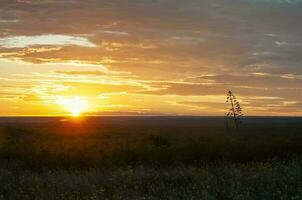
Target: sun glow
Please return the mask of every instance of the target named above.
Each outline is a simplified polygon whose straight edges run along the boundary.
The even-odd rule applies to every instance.
[[[86,109],[87,111],[88,103],[83,98],[79,97],[65,98],[66,97],[61,98],[63,97],[57,99],[57,103],[65,107],[65,109],[69,112],[71,116],[75,117],[79,117]]]

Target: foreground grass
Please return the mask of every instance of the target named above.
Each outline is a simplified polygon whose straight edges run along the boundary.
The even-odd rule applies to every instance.
[[[30,170],[26,170],[22,163],[15,161],[1,161],[0,168],[0,199],[124,199],[214,199],[240,199],[244,200],[255,199],[302,199],[302,159],[295,159],[288,161],[272,161],[244,164],[237,164],[225,163],[216,165],[185,166],[181,165],[166,167],[153,167],[149,166],[123,167],[103,170],[97,169],[76,170],[66,169],[49,170],[40,172],[35,172]]]

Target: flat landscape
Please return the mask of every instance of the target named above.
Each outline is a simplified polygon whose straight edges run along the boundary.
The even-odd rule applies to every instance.
[[[221,117],[104,117],[70,118],[0,118],[0,199],[7,199],[302,199],[302,118],[288,117],[253,117],[245,118],[238,130],[232,127],[230,121],[227,129],[225,118]]]
[[[0,0],[0,200],[302,200],[302,0],[102,0]]]

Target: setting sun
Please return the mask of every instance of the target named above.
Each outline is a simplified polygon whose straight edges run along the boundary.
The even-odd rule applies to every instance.
[[[58,98],[57,102],[58,104],[63,106],[66,110],[68,112],[74,117],[77,117],[81,115],[87,109],[88,105],[87,101],[80,97],[74,97],[70,98],[60,97],[62,98]]]

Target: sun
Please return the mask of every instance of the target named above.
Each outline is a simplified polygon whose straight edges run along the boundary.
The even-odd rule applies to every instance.
[[[77,117],[81,115],[81,110],[77,108],[71,108],[71,113],[73,117]]]
[[[57,103],[61,105],[65,108],[65,110],[69,112],[71,116],[76,117],[82,116],[80,115],[87,110],[88,104],[83,98],[79,97],[72,97],[68,98],[64,97],[61,97],[57,99]]]

